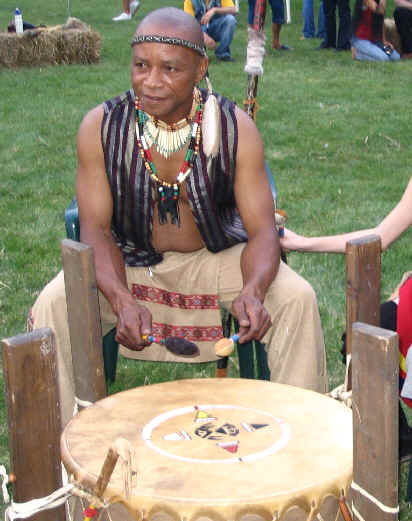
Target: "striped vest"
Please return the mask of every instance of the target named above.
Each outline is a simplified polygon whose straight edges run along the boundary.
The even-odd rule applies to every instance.
[[[125,263],[130,266],[149,266],[162,261],[162,255],[154,249],[151,241],[152,237],[153,207],[155,199],[155,183],[146,170],[135,139],[135,96],[132,89],[124,94],[105,102],[101,136],[106,169],[113,199],[112,234],[125,259]],[[218,96],[221,115],[221,130],[219,154],[212,161],[203,154],[202,141],[192,172],[186,180],[188,199],[196,223],[206,247],[209,251],[218,252],[240,242],[246,242],[247,236],[235,204],[234,191],[234,180],[238,139],[235,111],[235,104],[228,99]],[[204,99],[207,92],[201,91]]]

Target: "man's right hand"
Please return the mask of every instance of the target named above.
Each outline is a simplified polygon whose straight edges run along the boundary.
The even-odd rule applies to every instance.
[[[136,303],[135,299],[130,294],[130,298],[122,299],[121,305],[117,307],[116,314],[117,314],[116,341],[127,348],[138,352],[148,345],[147,341],[143,340],[143,335],[151,336],[152,332],[152,317],[150,312],[147,308]]]

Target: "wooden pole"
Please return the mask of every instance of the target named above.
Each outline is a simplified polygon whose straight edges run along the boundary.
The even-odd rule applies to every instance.
[[[258,83],[259,75],[254,75],[248,74],[247,85],[246,99],[244,104],[244,108],[247,114],[256,122],[257,103],[257,99],[256,101]]]
[[[59,440],[61,429],[60,406],[58,391],[56,361],[56,352],[53,333],[50,328],[42,328],[29,333],[2,340],[3,354],[3,366],[8,414],[9,444],[11,471],[17,476],[13,488],[13,501],[24,502],[49,495],[62,486]],[[54,521],[64,519],[64,506],[56,509],[42,512],[29,519],[37,521]]]
[[[398,503],[398,409],[399,405],[398,388],[399,358],[397,333],[358,322],[353,324],[353,369],[352,373],[353,391],[353,421],[354,461],[352,495],[354,508],[365,520],[394,521],[398,519],[397,509]],[[375,499],[375,502],[356,489],[359,487]],[[354,519],[362,519],[357,515],[353,515]]]
[[[258,82],[259,75],[254,75],[248,74],[247,85],[246,97],[244,105],[244,108],[248,115],[256,122],[257,100],[256,102]],[[264,31],[264,27],[266,11],[266,0],[256,0],[255,6],[254,15],[253,27],[254,31],[259,32]]]
[[[380,324],[380,301],[381,279],[381,244],[380,237],[373,235],[349,241],[346,245],[346,342],[347,355],[352,352],[352,324],[357,321],[377,326]]]
[[[93,251],[92,247],[66,238],[61,244],[65,281],[70,338],[72,351],[74,382],[76,397],[82,401],[93,402],[105,397],[107,393],[106,387],[102,349],[102,334]]]

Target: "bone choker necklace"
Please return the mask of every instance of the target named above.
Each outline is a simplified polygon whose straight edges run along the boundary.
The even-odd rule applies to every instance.
[[[175,123],[169,124],[157,119],[143,111],[143,117],[144,121],[143,126],[144,135],[148,147],[155,146],[158,152],[167,159],[173,154],[181,150],[185,147],[191,136],[197,107],[200,101],[200,94],[197,88],[194,91],[193,102],[189,116]]]

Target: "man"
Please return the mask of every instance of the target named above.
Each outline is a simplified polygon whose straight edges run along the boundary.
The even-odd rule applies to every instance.
[[[394,20],[401,40],[402,50],[401,59],[412,59],[412,0],[395,0]]]
[[[265,170],[262,140],[252,120],[229,100],[219,97],[217,110],[202,110],[207,93],[195,87],[205,75],[208,65],[201,28],[193,17],[176,8],[163,8],[152,12],[141,22],[132,41],[131,90],[91,110],[85,117],[79,129],[77,191],[82,241],[93,246],[101,312],[103,334],[116,325],[116,338],[123,346],[123,353],[138,359],[178,360],[156,344],[148,346],[147,335],[184,337],[199,344],[201,356],[193,361],[216,360],[213,347],[221,332],[219,306],[229,309],[240,322],[240,343],[259,338],[267,345],[269,367],[273,380],[324,392],[327,385],[323,339],[315,296],[311,286],[280,261],[278,236],[274,228],[274,206]],[[43,291],[33,307],[31,319],[34,328],[50,326],[56,334],[64,423],[70,418],[72,401],[70,352],[63,276],[61,272]],[[216,136],[218,147],[217,156],[208,145]],[[207,124],[200,125],[204,115]],[[216,101],[209,92],[210,101]]]
[[[204,35],[204,42],[207,47],[215,50],[215,55],[218,60],[230,62],[234,61],[230,51],[230,47],[234,34],[237,22],[235,15],[237,10],[232,0],[184,0],[184,11],[195,17],[201,25]],[[219,41],[219,45],[215,44]]]

